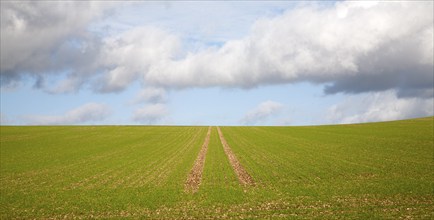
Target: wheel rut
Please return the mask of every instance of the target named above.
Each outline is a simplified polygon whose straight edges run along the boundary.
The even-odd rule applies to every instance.
[[[232,167],[238,178],[241,184],[245,186],[249,186],[254,185],[254,181],[253,179],[250,175],[244,168],[234,154],[229,145],[225,139],[222,132],[221,133],[220,127],[217,127],[217,132],[218,130],[219,137],[224,149],[225,154],[226,154]]]
[[[202,176],[205,162],[206,154],[207,152],[210,139],[211,131],[211,127],[209,127],[208,130],[205,140],[200,151],[190,172],[185,183],[185,187],[184,188],[186,192],[194,193],[198,191],[200,185],[202,180]]]

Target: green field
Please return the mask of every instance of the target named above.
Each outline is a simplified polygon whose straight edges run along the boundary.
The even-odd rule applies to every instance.
[[[186,192],[184,185],[204,141],[209,127],[144,126],[1,126],[0,193],[0,219],[120,218],[183,219],[195,218],[199,219],[230,218],[245,219],[284,218],[361,218],[399,218],[432,219],[434,210],[434,144],[433,117],[410,120],[352,125],[290,127],[221,127],[224,136],[239,161],[254,180],[254,185],[241,185],[223,149],[216,127],[212,127],[201,183],[197,193]]]

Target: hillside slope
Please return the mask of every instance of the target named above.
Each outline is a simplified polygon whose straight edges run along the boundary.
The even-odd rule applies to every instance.
[[[216,128],[211,127],[203,169],[200,175],[198,189],[193,192],[185,190],[185,183],[207,136],[208,127],[146,126],[1,126],[0,144],[0,219],[55,218],[121,218],[126,217],[159,219],[250,218],[345,218],[405,218],[430,219],[434,210],[434,199],[432,184],[434,180],[433,160],[434,144],[434,117],[401,121],[348,125],[289,127],[220,127],[232,155],[252,178],[252,184],[245,184],[238,179]]]

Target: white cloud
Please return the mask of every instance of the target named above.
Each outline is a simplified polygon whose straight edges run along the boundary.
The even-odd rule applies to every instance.
[[[101,2],[67,1],[27,1],[23,2],[19,1],[1,1],[1,62],[2,84],[7,84],[19,79],[24,75],[29,75],[37,77],[39,81],[50,74],[70,69],[74,72],[85,72],[91,69],[95,58],[95,54],[98,53],[98,39],[87,30],[89,23],[102,16],[106,10],[112,7],[115,3]]]
[[[136,104],[137,103],[144,103],[148,102],[153,103],[165,103],[167,100],[167,93],[165,89],[159,88],[147,87],[137,94],[133,101],[132,102]]]
[[[108,68],[108,72],[98,82],[97,89],[102,92],[114,92],[123,90],[142,75],[147,73],[152,65],[156,65],[166,60],[174,59],[177,54],[180,50],[180,42],[177,37],[157,28],[151,27],[136,27],[117,36],[106,38],[104,42],[100,60],[101,65]]]
[[[216,44],[245,36],[248,32],[252,24],[260,17],[273,16],[280,13],[286,9],[290,8],[297,4],[296,2],[286,1],[251,1],[247,3],[240,1],[200,1],[190,2],[170,1],[166,2],[160,1],[146,1],[133,4],[128,7],[124,7],[117,11],[118,17],[106,20],[112,25],[114,24],[122,29],[133,26],[144,25],[142,23],[151,24],[181,35],[181,38],[187,41],[187,48],[194,50],[207,45],[207,43]]]
[[[287,126],[293,124],[294,122],[293,118],[289,117],[283,117],[281,118],[276,121],[276,125],[281,126]]]
[[[395,89],[399,97],[432,97],[433,71],[433,2],[402,1],[398,2],[381,1],[373,2],[347,1],[325,7],[315,3],[302,4],[277,16],[258,19],[244,38],[227,40],[220,46],[205,45],[201,50],[185,51],[185,36],[180,37],[170,30],[163,30],[155,20],[146,24],[156,24],[156,27],[146,26],[132,27],[117,35],[99,36],[88,31],[89,24],[105,12],[109,5],[92,2],[72,2],[2,3],[2,50],[2,82],[7,83],[27,74],[34,75],[38,80],[37,85],[44,86],[44,77],[49,73],[72,70],[65,80],[48,90],[54,92],[72,92],[87,83],[97,92],[120,92],[138,80],[144,85],[169,89],[199,87],[232,87],[251,88],[263,85],[293,83],[306,81],[325,85],[325,94],[332,94],[341,92],[353,94]],[[203,26],[199,20],[197,25]]]
[[[259,20],[255,23],[249,36],[239,40],[228,41],[221,48],[209,47],[196,53],[189,54],[185,59],[167,60],[151,67],[148,73],[143,75],[146,82],[163,86],[180,88],[221,86],[226,87],[252,87],[269,84],[277,84],[307,81],[318,83],[329,83],[324,92],[329,93],[343,92],[356,93],[386,90],[395,88],[403,94],[407,91],[418,89],[423,90],[432,88],[433,52],[432,42],[433,32],[433,23],[432,2],[378,2],[378,4],[363,4],[351,1],[339,3],[334,7],[324,9],[310,5],[300,7],[273,18]],[[341,15],[344,9],[345,15]]]
[[[73,124],[80,124],[85,123],[102,121],[108,117],[111,113],[110,107],[105,104],[95,103],[88,103],[86,104],[71,110],[62,115],[57,116],[39,115],[30,115],[22,117],[29,123],[27,124],[42,125],[59,125],[66,124],[64,125]]]
[[[253,109],[246,113],[246,115],[241,119],[241,123],[248,125],[256,124],[265,122],[267,119],[279,113],[283,107],[283,104],[273,101],[266,101],[261,103]]]
[[[0,125],[7,125],[11,123],[12,121],[10,118],[1,112],[0,113]]]
[[[164,104],[158,103],[156,104],[150,104],[146,105],[143,107],[136,110],[133,114],[133,115],[132,119],[137,122],[139,122],[145,124],[154,124],[159,122],[166,117],[169,113],[168,109],[167,108]]]
[[[56,94],[67,93],[76,92],[81,85],[83,84],[85,79],[78,76],[76,76],[72,75],[67,78],[57,83],[58,84],[50,88],[46,88],[45,91],[47,91],[49,93]]]
[[[328,110],[326,118],[328,123],[357,123],[381,121],[396,120],[410,118],[430,116],[434,114],[434,99],[432,98],[427,99],[411,98],[397,98],[394,91],[387,91],[385,92],[379,92],[361,95],[354,95],[349,97],[344,101],[338,104],[331,106]]]

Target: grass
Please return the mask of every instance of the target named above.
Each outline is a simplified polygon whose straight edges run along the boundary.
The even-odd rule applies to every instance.
[[[213,127],[203,172],[203,178],[198,192],[193,194],[184,192],[184,183],[206,136],[207,127],[92,126],[1,127],[0,168],[0,219],[59,218],[118,218],[127,217],[179,219],[186,218],[324,218],[405,218],[430,219],[434,210],[433,182],[434,148],[433,117],[392,122],[348,125],[293,127],[221,127],[222,131],[228,143],[239,160],[255,181],[255,186],[241,186],[229,163],[219,139],[216,128]]]

